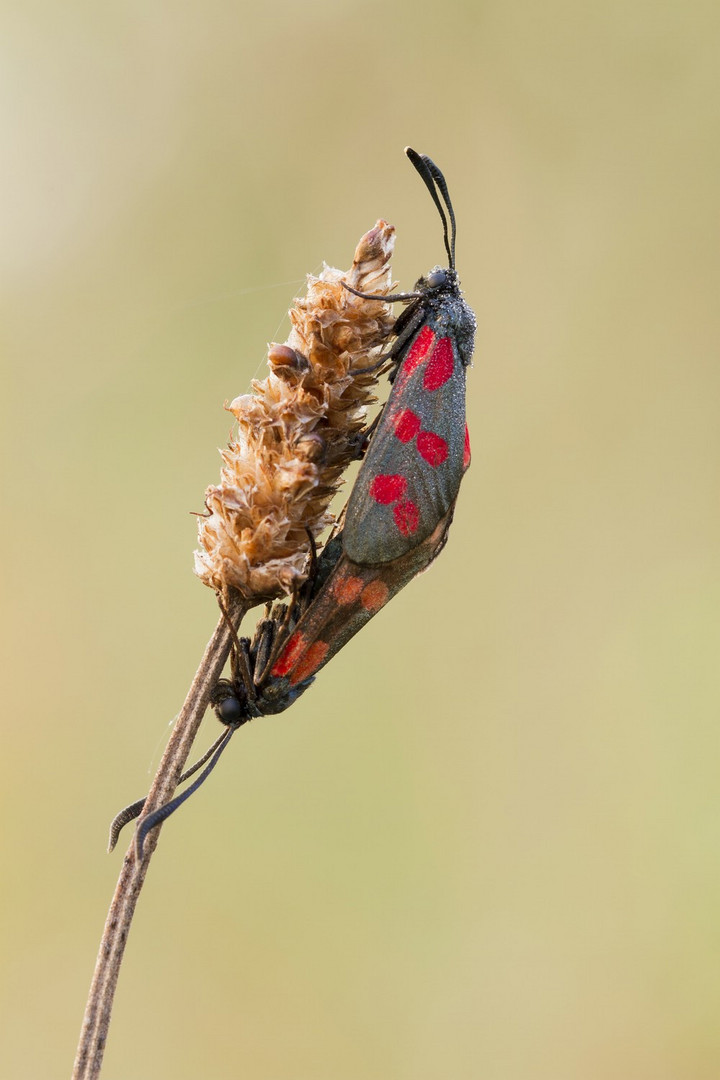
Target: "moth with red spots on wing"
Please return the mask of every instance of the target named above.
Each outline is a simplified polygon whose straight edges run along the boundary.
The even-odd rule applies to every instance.
[[[465,369],[472,360],[476,322],[474,314],[462,298],[455,263],[455,217],[444,176],[431,159],[409,148],[405,151],[430,191],[442,219],[449,268],[436,267],[418,281],[413,292],[384,298],[390,301],[413,301],[394,323],[395,343],[383,359],[394,364],[392,389],[373,436],[346,508],[343,536],[344,551],[350,560],[361,565],[379,565],[399,558],[429,537],[454,503],[471,455],[465,417]],[[448,216],[452,230],[448,236]]]

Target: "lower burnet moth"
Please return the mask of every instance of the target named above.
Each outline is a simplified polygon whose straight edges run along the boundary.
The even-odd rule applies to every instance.
[[[453,506],[428,537],[398,559],[376,566],[366,566],[350,561],[344,551],[344,532],[340,532],[326,546],[318,562],[309,596],[296,615],[292,606],[279,605],[259,626],[252,643],[241,638],[233,656],[231,680],[220,680],[213,695],[213,702],[219,719],[225,723],[242,723],[251,718],[283,712],[312,683],[318,671],[379,611],[406,585],[435,559],[444,546],[454,510]]]
[[[393,343],[374,367],[390,366],[391,393],[369,438],[367,450],[337,532],[313,561],[307,582],[288,604],[275,604],[258,625],[253,639],[235,638],[231,660],[231,679],[220,679],[211,698],[217,717],[227,728],[207,754],[180,779],[185,780],[205,765],[203,772],[186,790],[141,822],[136,836],[139,854],[146,834],[174,811],[208,776],[234,731],[252,718],[284,712],[313,681],[318,671],[410,580],[429,566],[445,544],[463,474],[471,461],[465,416],[465,370],[472,360],[476,321],[472,311],[462,298],[455,263],[456,220],[443,174],[431,159],[409,148],[405,151],[429,190],[442,221],[449,268],[435,267],[416,282],[413,292],[384,296],[357,293],[365,298],[409,303],[392,327]],[[143,799],[122,811],[111,825],[111,849],[123,825],[142,812]]]
[[[196,780],[173,799],[140,822],[136,837],[139,858],[148,832],[169,817],[207,778],[235,730],[252,719],[284,712],[313,682],[317,673],[388,601],[435,559],[444,546],[454,510],[453,505],[431,535],[395,561],[371,568],[353,563],[344,555],[342,531],[326,544],[301,592],[287,604],[272,605],[258,625],[253,638],[235,638],[231,654],[231,678],[218,680],[210,699],[218,718],[227,728],[206,753],[179,779],[181,784],[205,766]],[[123,826],[141,814],[146,800],[140,799],[118,812],[110,827],[109,850],[113,850]]]

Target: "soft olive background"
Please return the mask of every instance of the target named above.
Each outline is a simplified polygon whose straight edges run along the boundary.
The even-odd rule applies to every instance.
[[[128,943],[103,1078],[306,1080],[481,1078],[485,1080],[704,1080],[720,1076],[720,726],[718,722],[718,226],[719,12],[716,4],[503,0],[437,4],[110,2],[12,5],[0,39],[3,127],[2,274],[5,632],[1,1076],[33,1080],[69,1075],[96,947],[122,856],[104,854],[107,822],[121,805],[144,792],[217,615],[213,597],[191,574],[195,519],[231,424],[221,406],[264,372],[265,341],[286,337],[286,307],[323,260],[346,267],[360,234],[383,215],[399,229],[395,274],[405,287],[443,257],[439,220],[401,150],[407,142],[437,158],[457,203],[459,272],[480,326],[467,397],[474,456],[446,553],[332,662],[300,704],[243,732],[207,787],[166,827]]]

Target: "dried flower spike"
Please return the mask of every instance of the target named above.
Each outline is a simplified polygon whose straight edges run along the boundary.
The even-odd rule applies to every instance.
[[[238,421],[237,437],[222,453],[221,483],[206,490],[207,515],[199,519],[199,550],[195,552],[195,571],[204,583],[221,592],[233,586],[250,602],[259,603],[289,593],[307,577],[308,533],[315,538],[334,520],[327,507],[342,483],[341,474],[357,455],[357,442],[365,423],[367,406],[373,402],[374,374],[365,371],[378,357],[395,321],[388,303],[356,296],[341,285],[344,280],[357,291],[386,295],[393,290],[389,264],[394,244],[394,227],[381,220],[359,241],[351,270],[345,272],[326,267],[318,278],[308,276],[307,296],[297,300],[290,314],[292,329],[285,345],[271,344],[268,351],[269,377],[252,383],[253,393],[238,397],[227,407]]]

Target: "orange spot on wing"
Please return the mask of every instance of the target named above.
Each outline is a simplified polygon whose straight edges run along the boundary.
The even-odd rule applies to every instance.
[[[311,676],[319,667],[325,658],[329,650],[329,645],[322,641],[317,641],[312,644],[290,675],[290,682],[293,686],[303,681]]]
[[[362,606],[368,611],[374,613],[381,609],[387,603],[389,596],[389,589],[383,581],[376,580],[371,582],[363,589],[360,600]]]
[[[363,583],[361,578],[353,576],[346,576],[338,578],[333,588],[333,593],[337,601],[341,605],[348,605],[354,602],[362,591]]]

